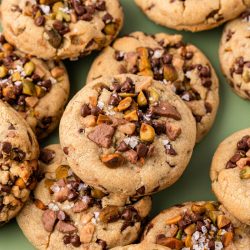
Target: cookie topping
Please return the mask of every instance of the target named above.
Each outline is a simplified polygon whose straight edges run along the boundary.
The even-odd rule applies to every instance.
[[[191,208],[182,212],[181,214],[167,220],[166,223],[166,230],[168,231],[168,235],[162,234],[157,235],[156,239],[156,243],[173,249],[184,250],[201,250],[206,249],[217,250],[221,250],[228,246],[232,243],[234,235],[234,229],[231,222],[224,213],[219,210],[219,205],[215,203],[208,202],[203,205],[193,204]]]
[[[137,88],[131,78],[127,78],[122,83],[115,79],[113,85],[109,88],[106,86],[98,90],[98,98],[94,97],[90,97],[90,102],[82,105],[81,110],[81,121],[84,126],[88,138],[99,146],[103,148],[103,153],[99,158],[107,167],[114,168],[118,167],[128,161],[133,164],[144,164],[145,159],[151,156],[154,151],[154,142],[158,136],[164,137],[164,135],[174,142],[180,135],[182,130],[172,122],[181,120],[181,116],[177,109],[166,100],[161,100],[160,91],[152,87],[150,82],[145,85]],[[166,154],[173,156],[177,154],[170,142],[167,146],[164,144]],[[107,154],[104,149],[109,149]]]
[[[249,154],[250,146],[250,136],[248,135],[247,135],[243,137],[242,138],[241,140],[237,142],[237,148],[234,155],[233,155],[227,163],[225,167],[227,168],[225,169],[230,169],[234,168],[239,167],[240,171],[240,173],[239,174],[241,179],[250,179],[250,152]]]
[[[119,21],[114,19],[112,15],[107,12],[106,3],[104,0],[97,0],[99,1],[91,0],[62,0],[50,1],[36,0],[35,3],[31,2],[28,2],[22,11],[24,15],[32,17],[36,26],[45,27],[47,41],[48,40],[52,47],[56,48],[60,47],[63,41],[63,36],[71,31],[71,24],[77,23],[79,21],[84,21],[89,22],[93,21],[96,16],[100,17],[104,24],[104,27],[102,31],[107,38],[109,39],[114,36],[117,32],[119,28]],[[100,43],[104,42],[97,40],[93,42]]]
[[[86,244],[91,242],[94,233],[96,229],[96,224],[100,223],[105,224],[113,223],[119,220],[124,221],[120,229],[122,231],[138,222],[141,222],[142,219],[135,207],[140,205],[136,202],[135,205],[130,201],[124,206],[103,205],[102,200],[108,194],[105,194],[101,191],[93,188],[85,184],[76,176],[72,173],[67,165],[61,165],[55,170],[55,179],[44,179],[44,184],[49,190],[51,197],[51,201],[48,205],[42,204],[44,203],[36,198],[34,202],[37,208],[43,210],[42,221],[45,230],[50,233],[56,230],[64,235],[63,237],[63,241],[66,245],[71,244],[76,247],[78,247],[82,244]],[[84,212],[81,220],[83,224],[79,229],[78,225],[70,215],[69,210],[70,210],[75,214]],[[106,243],[99,239],[97,243],[106,247]]]

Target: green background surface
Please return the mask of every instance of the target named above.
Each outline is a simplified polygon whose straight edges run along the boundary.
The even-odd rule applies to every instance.
[[[125,23],[120,36],[127,34],[134,31],[142,31],[151,34],[159,32],[176,33],[180,33],[184,36],[184,40],[197,46],[207,55],[216,70],[220,80],[220,105],[216,121],[212,129],[205,139],[195,147],[191,161],[183,176],[171,187],[153,196],[153,209],[150,217],[155,215],[160,211],[174,204],[192,200],[205,200],[214,199],[211,189],[209,174],[209,170],[212,157],[218,145],[225,137],[238,130],[249,127],[250,119],[249,113],[250,103],[240,98],[233,93],[222,74],[219,66],[218,51],[219,43],[222,32],[222,27],[209,31],[201,32],[193,34],[189,32],[179,32],[159,26],[150,21],[138,8],[132,0],[121,0],[121,4],[123,5],[125,14]],[[14,220],[0,229],[0,250],[30,250],[34,249],[24,236]],[[95,53],[90,56],[75,62],[65,61],[69,73],[71,84],[71,96],[73,96],[84,84],[89,68],[97,53]],[[57,131],[42,143],[44,146],[49,144],[58,142],[58,131]]]

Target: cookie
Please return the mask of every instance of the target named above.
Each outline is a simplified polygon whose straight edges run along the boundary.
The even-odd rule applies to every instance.
[[[102,250],[120,245],[124,245],[129,244],[135,240],[140,232],[143,221],[148,214],[151,208],[151,199],[148,195],[137,200],[123,196],[114,194],[105,194],[99,190],[93,188],[84,183],[73,173],[69,167],[66,159],[59,145],[50,145],[41,151],[41,170],[44,177],[38,184],[34,192],[34,198],[28,202],[19,215],[17,221],[23,232],[33,245],[38,249],[54,249],[52,250],[74,249],[80,247],[79,249]]]
[[[0,118],[1,122],[0,131],[0,166],[1,164],[0,173],[0,225],[4,224],[17,215],[17,214],[23,206],[24,202],[28,199],[30,192],[34,187],[36,183],[37,167],[37,163],[39,152],[39,147],[34,134],[25,121],[11,108],[0,101]]]
[[[220,62],[222,70],[230,85],[236,94],[245,99],[250,99],[250,86],[249,88],[250,80],[250,44],[249,40],[250,34],[250,9],[248,12],[244,12],[239,18],[232,21],[227,24],[224,30],[221,41],[219,50]]]
[[[151,243],[142,244],[142,243],[140,244],[136,244],[124,246],[121,246],[117,247],[111,249],[113,250],[171,250],[170,248],[155,244]]]
[[[0,34],[0,97],[2,100],[10,105],[24,117],[31,127],[39,139],[44,138],[57,127],[69,95],[69,81],[67,72],[62,62],[58,61],[44,61],[22,53],[6,41],[4,36]]]
[[[218,79],[212,66],[208,60],[200,50],[194,46],[190,44],[185,45],[180,35],[169,35],[161,33],[151,36],[146,35],[141,32],[136,32],[122,38],[116,40],[112,47],[107,47],[94,62],[90,70],[88,77],[88,81],[106,75],[112,75],[120,73],[125,73],[129,72],[134,74],[152,76],[155,80],[159,80],[168,86],[178,95],[182,98],[191,110],[197,122],[197,142],[201,140],[211,128],[216,115],[219,102],[218,89]]]
[[[60,122],[60,141],[70,165],[77,175],[88,184],[107,192],[122,194],[130,196],[139,196],[159,191],[173,184],[182,174],[190,159],[196,138],[195,122],[190,111],[181,99],[160,82],[154,80],[150,77],[138,76],[130,74],[123,74],[113,77],[106,77],[100,78],[86,85],[69,103]]]
[[[228,1],[215,0],[211,1],[207,0],[184,0],[180,1],[172,0],[167,0],[163,2],[160,0],[135,0],[135,2],[150,19],[155,22],[166,27],[178,30],[186,30],[194,32],[211,29],[216,27],[227,21],[235,18],[249,6],[250,6],[250,0],[226,0]]]
[[[250,203],[249,199],[250,195],[249,191],[250,179],[250,169],[249,165],[250,161],[250,129],[247,129],[236,132],[224,140],[219,146],[214,155],[212,163],[211,168],[210,176],[212,181],[212,188],[219,201],[226,207],[226,209],[242,222],[250,225],[250,214],[249,216]]]
[[[66,0],[62,1],[56,0],[3,0],[1,6],[1,17],[2,25],[6,39],[17,47],[22,51],[45,59],[59,58],[64,59],[68,58],[73,59],[89,54],[94,50],[99,50],[108,45],[117,35],[123,24],[123,12],[118,0]]]
[[[143,244],[147,244],[149,242],[154,243],[174,249],[181,250],[202,250],[206,249],[215,250],[244,250],[249,249],[250,243],[250,227],[243,224],[233,217],[218,203],[209,201],[205,202],[202,201],[198,202],[188,202],[183,204],[177,205],[163,211],[152,220],[147,226],[143,235]]]

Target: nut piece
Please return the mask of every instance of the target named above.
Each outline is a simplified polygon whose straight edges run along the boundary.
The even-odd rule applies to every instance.
[[[119,207],[115,206],[108,206],[104,208],[103,208],[100,213],[99,216],[99,220],[104,223],[108,223],[115,220],[119,215]]]
[[[19,177],[16,181],[15,184],[17,186],[21,189],[27,188],[26,187],[25,183],[22,178]]]
[[[240,178],[243,179],[250,179],[250,167],[249,166],[245,166],[240,172]]]
[[[57,168],[55,172],[56,174],[56,179],[63,179],[67,177],[68,177],[69,170],[69,166],[65,165],[62,165],[58,167]]]
[[[182,216],[180,215],[178,215],[174,217],[167,220],[166,223],[167,225],[176,224],[182,219]]]
[[[155,136],[155,131],[153,127],[145,123],[142,123],[140,130],[140,138],[142,141],[151,142],[154,140]]]
[[[137,110],[134,110],[124,115],[124,119],[126,119],[128,121],[138,121],[138,119]]]
[[[117,130],[118,128],[118,132],[119,131],[127,135],[131,135],[135,132],[136,126],[134,123],[126,123],[126,124],[118,126]]]
[[[50,29],[52,30],[47,30],[45,31],[48,37],[48,41],[52,47],[57,48],[59,48],[62,42],[62,38],[60,34],[54,29]]]
[[[175,238],[169,237],[159,237],[158,239],[157,237],[156,244],[157,244],[168,247],[172,249],[180,250],[183,246],[183,242],[182,241]]]
[[[124,164],[125,160],[123,156],[121,154],[117,153],[112,153],[114,154],[103,155],[101,156],[101,160],[107,167],[112,168],[116,168]]]
[[[35,198],[34,203],[37,208],[42,210],[46,210],[47,207],[46,206],[41,200],[37,199],[36,200]]]
[[[156,103],[159,99],[159,94],[154,88],[150,87],[149,90],[149,100],[151,104]]]
[[[117,26],[116,23],[108,23],[110,24],[106,24],[104,28],[104,32],[106,35],[110,35],[111,36],[115,35],[117,30]]]
[[[233,232],[227,232],[222,236],[222,240],[224,247],[228,247],[231,243],[233,240],[233,236],[234,238]]]
[[[64,72],[64,68],[60,67],[56,67],[52,69],[51,72],[52,77],[57,78],[58,78],[64,75],[65,71]]]
[[[152,70],[148,69],[144,69],[144,70],[138,73],[138,75],[143,76],[149,76],[153,77],[154,75]]]
[[[173,82],[176,81],[178,78],[178,74],[176,70],[173,66],[169,65],[164,65],[164,70],[163,68],[164,74],[164,79],[167,79],[165,80]]]
[[[29,95],[31,96],[36,94],[36,92],[34,84],[30,81],[26,79],[23,79],[22,84],[23,84],[23,88],[22,90],[23,94]]]
[[[188,235],[192,235],[196,230],[196,225],[194,224],[192,224],[190,225],[184,229],[184,232]]]
[[[174,124],[167,123],[166,126],[166,133],[169,139],[173,141],[175,141],[181,133],[181,128]]]
[[[90,223],[89,223],[85,225],[84,225],[82,229],[80,231],[80,241],[83,243],[90,243],[93,237],[94,231],[95,231],[95,227],[94,224]]]
[[[191,208],[191,210],[195,213],[201,214],[206,212],[206,208],[205,207],[201,205],[193,204]]]
[[[137,102],[140,107],[148,105],[147,104],[147,99],[143,92],[144,91],[140,91],[140,92],[137,97]]]
[[[3,65],[1,66],[0,67],[0,78],[4,78],[8,73],[8,69]]]
[[[27,76],[29,76],[34,72],[35,68],[35,66],[33,62],[31,61],[27,62],[24,66],[24,71]]]
[[[139,55],[140,58],[138,66],[140,72],[146,70],[144,69],[149,69],[151,68],[150,59],[149,61],[149,56],[147,48],[142,47],[138,47],[140,48],[136,48],[138,49],[136,50]]]
[[[226,216],[222,215],[218,215],[217,220],[217,225],[219,229],[220,229],[231,223],[231,222]]]
[[[82,123],[84,127],[88,128],[90,127],[94,127],[96,124],[96,117],[93,115],[89,115],[81,119],[81,123]]]
[[[94,198],[99,199],[103,198],[106,194],[101,191],[102,190],[96,189],[92,189],[91,192],[91,196]]]
[[[133,99],[131,97],[127,97],[121,101],[120,102],[116,109],[120,112],[125,110],[129,108],[132,103]]]
[[[98,125],[102,123],[111,124],[112,122],[112,120],[106,115],[99,114],[98,116],[97,123]]]

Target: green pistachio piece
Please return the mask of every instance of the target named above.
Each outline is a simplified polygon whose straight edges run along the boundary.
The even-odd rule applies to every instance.
[[[25,78],[22,82],[23,88],[22,90],[23,94],[29,95],[31,96],[36,95],[35,86],[32,82],[26,79]]]
[[[178,78],[178,74],[176,70],[173,66],[169,65],[164,65],[164,69],[163,70],[164,74],[164,78],[165,80],[173,82],[177,80]]]
[[[42,87],[35,85],[35,88],[36,96],[40,98],[44,96],[46,93],[46,92]]]
[[[27,62],[24,66],[24,71],[27,76],[33,75],[31,74],[34,72],[35,68],[35,64],[31,61]]]
[[[250,82],[250,70],[249,69],[245,69],[242,76],[243,80],[247,83]]]
[[[179,230],[178,231],[176,237],[177,239],[181,240],[183,232],[181,229]]]
[[[240,172],[240,178],[243,179],[250,179],[250,167],[249,166],[245,166]]]
[[[5,78],[3,77],[7,76],[8,72],[8,69],[3,65],[1,66],[0,67],[0,78]]]
[[[45,31],[48,37],[48,40],[52,47],[57,48],[59,48],[62,42],[62,36],[54,29],[50,29],[52,30],[47,30]]]
[[[117,26],[116,23],[108,23],[110,24],[106,24],[104,28],[104,33],[107,35],[111,35],[111,36],[115,35],[117,30]]]

